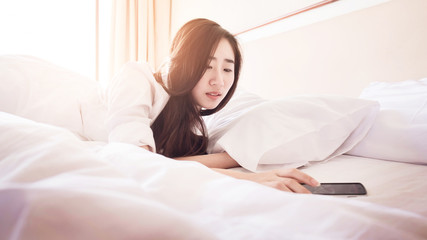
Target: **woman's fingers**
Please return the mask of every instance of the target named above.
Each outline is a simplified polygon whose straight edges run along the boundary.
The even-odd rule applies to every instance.
[[[299,170],[295,169],[278,169],[280,170],[276,170],[276,172],[277,176],[285,178],[291,178],[296,180],[300,183],[304,183],[313,186],[319,186],[320,184],[317,180],[307,174],[306,174]]]
[[[306,188],[301,185],[301,183],[305,183],[314,186],[318,186],[319,184],[315,179],[308,175],[296,169],[282,169],[265,172],[257,173],[249,173],[239,172],[231,170],[225,169],[216,169],[216,171],[220,172],[233,177],[240,179],[244,179],[252,181],[271,187],[275,188],[279,190],[298,193],[310,193]]]
[[[292,179],[286,178],[275,181],[271,181],[265,182],[263,184],[273,188],[275,188],[282,191],[298,193],[304,193],[308,194],[311,192],[309,191],[296,181]]]
[[[299,193],[303,193],[310,194],[311,192],[309,191],[298,182],[296,180],[292,179],[286,179],[283,181],[285,185],[286,183],[287,188],[291,190],[292,192]]]
[[[268,184],[273,187],[280,190],[298,193],[305,193],[309,194],[310,192],[304,187],[299,183],[304,183],[313,186],[318,186],[319,182],[310,176],[296,169],[280,169],[272,172],[275,175],[275,179]]]
[[[267,182],[264,182],[263,184],[270,187],[275,188],[279,190],[289,192],[293,192],[292,190],[288,188],[285,184],[282,183],[284,182],[278,181],[271,181]]]

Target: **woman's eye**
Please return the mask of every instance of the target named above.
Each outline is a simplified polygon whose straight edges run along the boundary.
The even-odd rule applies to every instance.
[[[232,69],[229,69],[227,68],[223,70],[226,72],[232,72]]]

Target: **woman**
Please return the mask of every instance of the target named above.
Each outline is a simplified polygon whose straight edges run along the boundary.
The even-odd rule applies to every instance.
[[[110,129],[109,140],[130,142],[151,151],[179,160],[197,161],[219,172],[236,178],[250,180],[282,190],[303,193],[310,193],[300,183],[316,186],[318,182],[309,176],[295,169],[284,169],[261,173],[244,173],[226,169],[240,165],[226,153],[206,154],[208,138],[202,116],[213,114],[223,108],[231,98],[237,86],[242,59],[238,44],[233,35],[214,22],[206,19],[196,19],[187,23],[178,31],[171,46],[169,63],[154,74],[155,79],[150,74],[146,65],[132,63],[125,66],[124,69],[114,81],[109,89],[109,123]],[[134,79],[138,74],[144,78]]]

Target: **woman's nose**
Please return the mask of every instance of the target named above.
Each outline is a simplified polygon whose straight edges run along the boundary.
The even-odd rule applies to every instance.
[[[222,73],[220,70],[216,70],[211,77],[210,81],[210,85],[217,85],[222,86],[224,85],[224,81]]]

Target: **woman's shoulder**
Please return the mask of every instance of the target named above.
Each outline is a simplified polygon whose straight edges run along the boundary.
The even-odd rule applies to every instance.
[[[156,85],[160,85],[156,80],[154,76],[154,72],[149,64],[145,62],[141,62],[131,61],[124,64],[118,73],[116,73],[111,82],[113,86],[114,85],[140,86],[149,85],[159,87]]]
[[[158,97],[163,99],[168,97],[167,91],[163,88],[162,84],[159,83],[154,76],[154,72],[151,67],[147,62],[135,61],[131,61],[126,63],[115,77],[112,82],[112,87],[123,88],[127,88],[129,92],[135,91],[142,92],[142,91],[146,93],[151,92],[156,98]]]
[[[154,80],[153,72],[154,74],[154,72],[149,64],[146,62],[145,62],[130,61],[125,64],[124,64],[119,73],[129,73],[142,74],[146,76],[149,76],[149,79]]]

